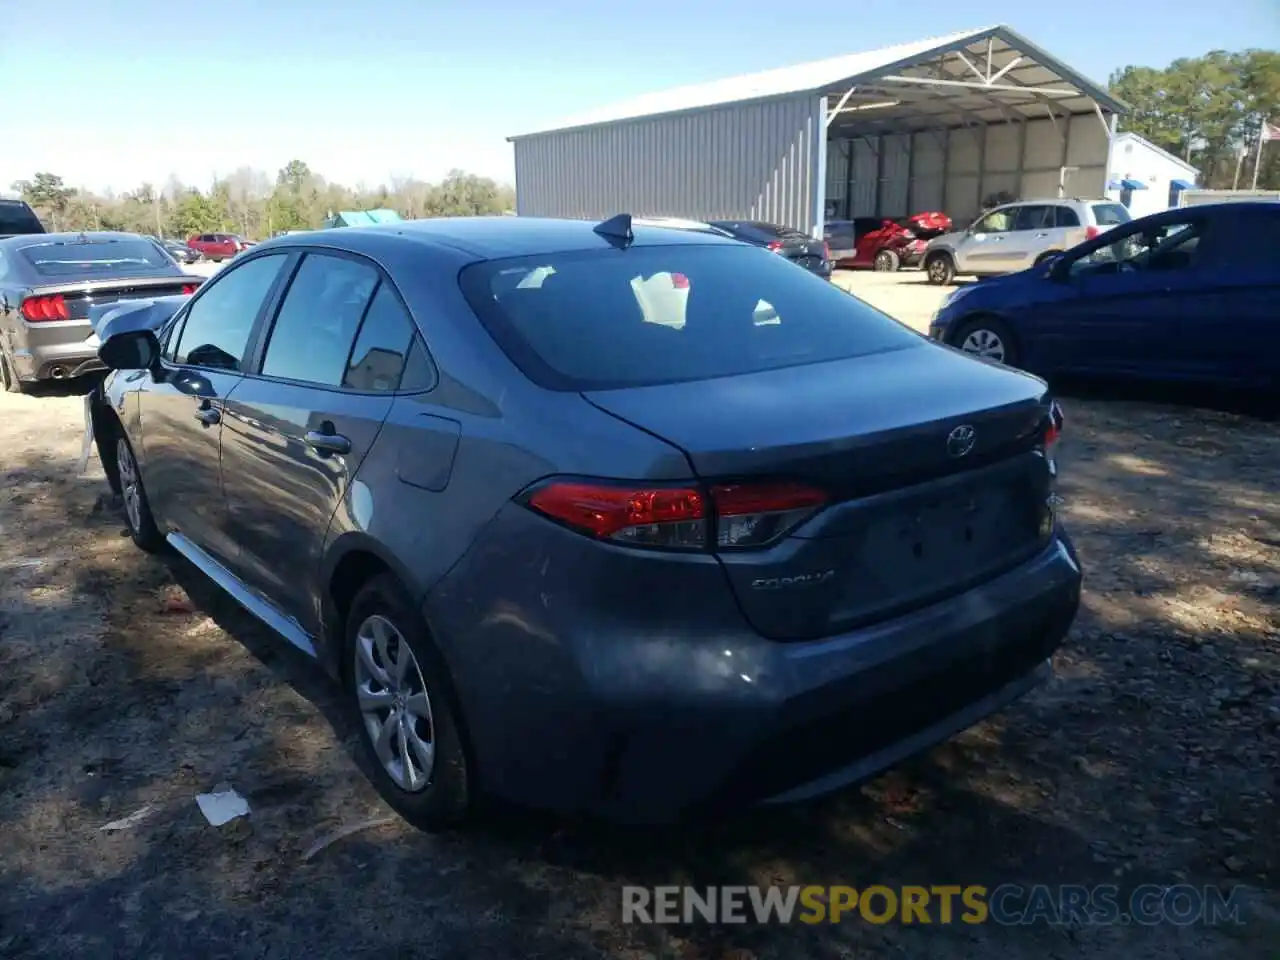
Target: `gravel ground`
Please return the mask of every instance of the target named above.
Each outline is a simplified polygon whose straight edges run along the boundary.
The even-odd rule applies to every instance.
[[[573,957],[828,960],[839,957],[1026,958],[1280,957],[1280,831],[1277,827],[1280,712],[1280,440],[1274,423],[1145,401],[1067,396],[1068,433],[1061,455],[1065,506],[1088,573],[1085,608],[1058,661],[1055,681],[1003,714],[857,791],[801,808],[749,814],[715,826],[668,831],[612,831],[507,811],[463,835],[429,837],[391,819],[357,768],[354,738],[321,674],[175,558],[151,559],[132,548],[95,461],[86,477],[75,475],[81,424],[78,398],[0,397],[0,957]],[[858,920],[833,926],[648,928],[618,922],[623,883],[1001,884],[1246,884],[1244,924],[1224,926],[874,926]],[[248,798],[252,814],[215,829],[200,814],[194,797],[226,782]],[[339,827],[380,822],[306,855]],[[119,831],[103,827],[144,809],[144,816]]]

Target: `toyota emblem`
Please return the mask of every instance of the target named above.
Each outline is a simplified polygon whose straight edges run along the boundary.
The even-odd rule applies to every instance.
[[[973,426],[965,424],[955,427],[949,434],[946,441],[946,448],[948,455],[954,458],[960,458],[970,453],[974,446],[976,437],[976,432]]]

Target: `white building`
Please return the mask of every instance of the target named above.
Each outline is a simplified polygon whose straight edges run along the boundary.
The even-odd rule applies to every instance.
[[[1116,133],[1112,141],[1107,180],[1107,198],[1123,203],[1136,218],[1178,206],[1178,193],[1195,186],[1198,172],[1194,166],[1132,132]]]

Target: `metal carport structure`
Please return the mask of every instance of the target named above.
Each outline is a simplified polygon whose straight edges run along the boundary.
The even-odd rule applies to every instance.
[[[961,224],[976,216],[986,198],[1003,192],[1021,197],[1103,196],[1112,135],[1126,105],[1008,26],[995,26],[651,94],[565,120],[551,129],[514,136],[517,212],[526,215],[602,218],[621,211],[639,215],[770,220],[820,235],[826,217],[897,216],[923,210],[943,209]]]

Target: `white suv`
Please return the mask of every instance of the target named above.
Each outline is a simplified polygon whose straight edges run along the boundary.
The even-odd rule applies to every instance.
[[[1103,199],[1093,200],[1072,198],[1019,201],[997,207],[983,214],[965,231],[942,235],[931,240],[924,253],[923,264],[930,283],[941,285],[949,284],[956,275],[984,276],[1011,273],[1036,265],[1051,255],[1062,252],[1132,219],[1128,209],[1119,203]]]

